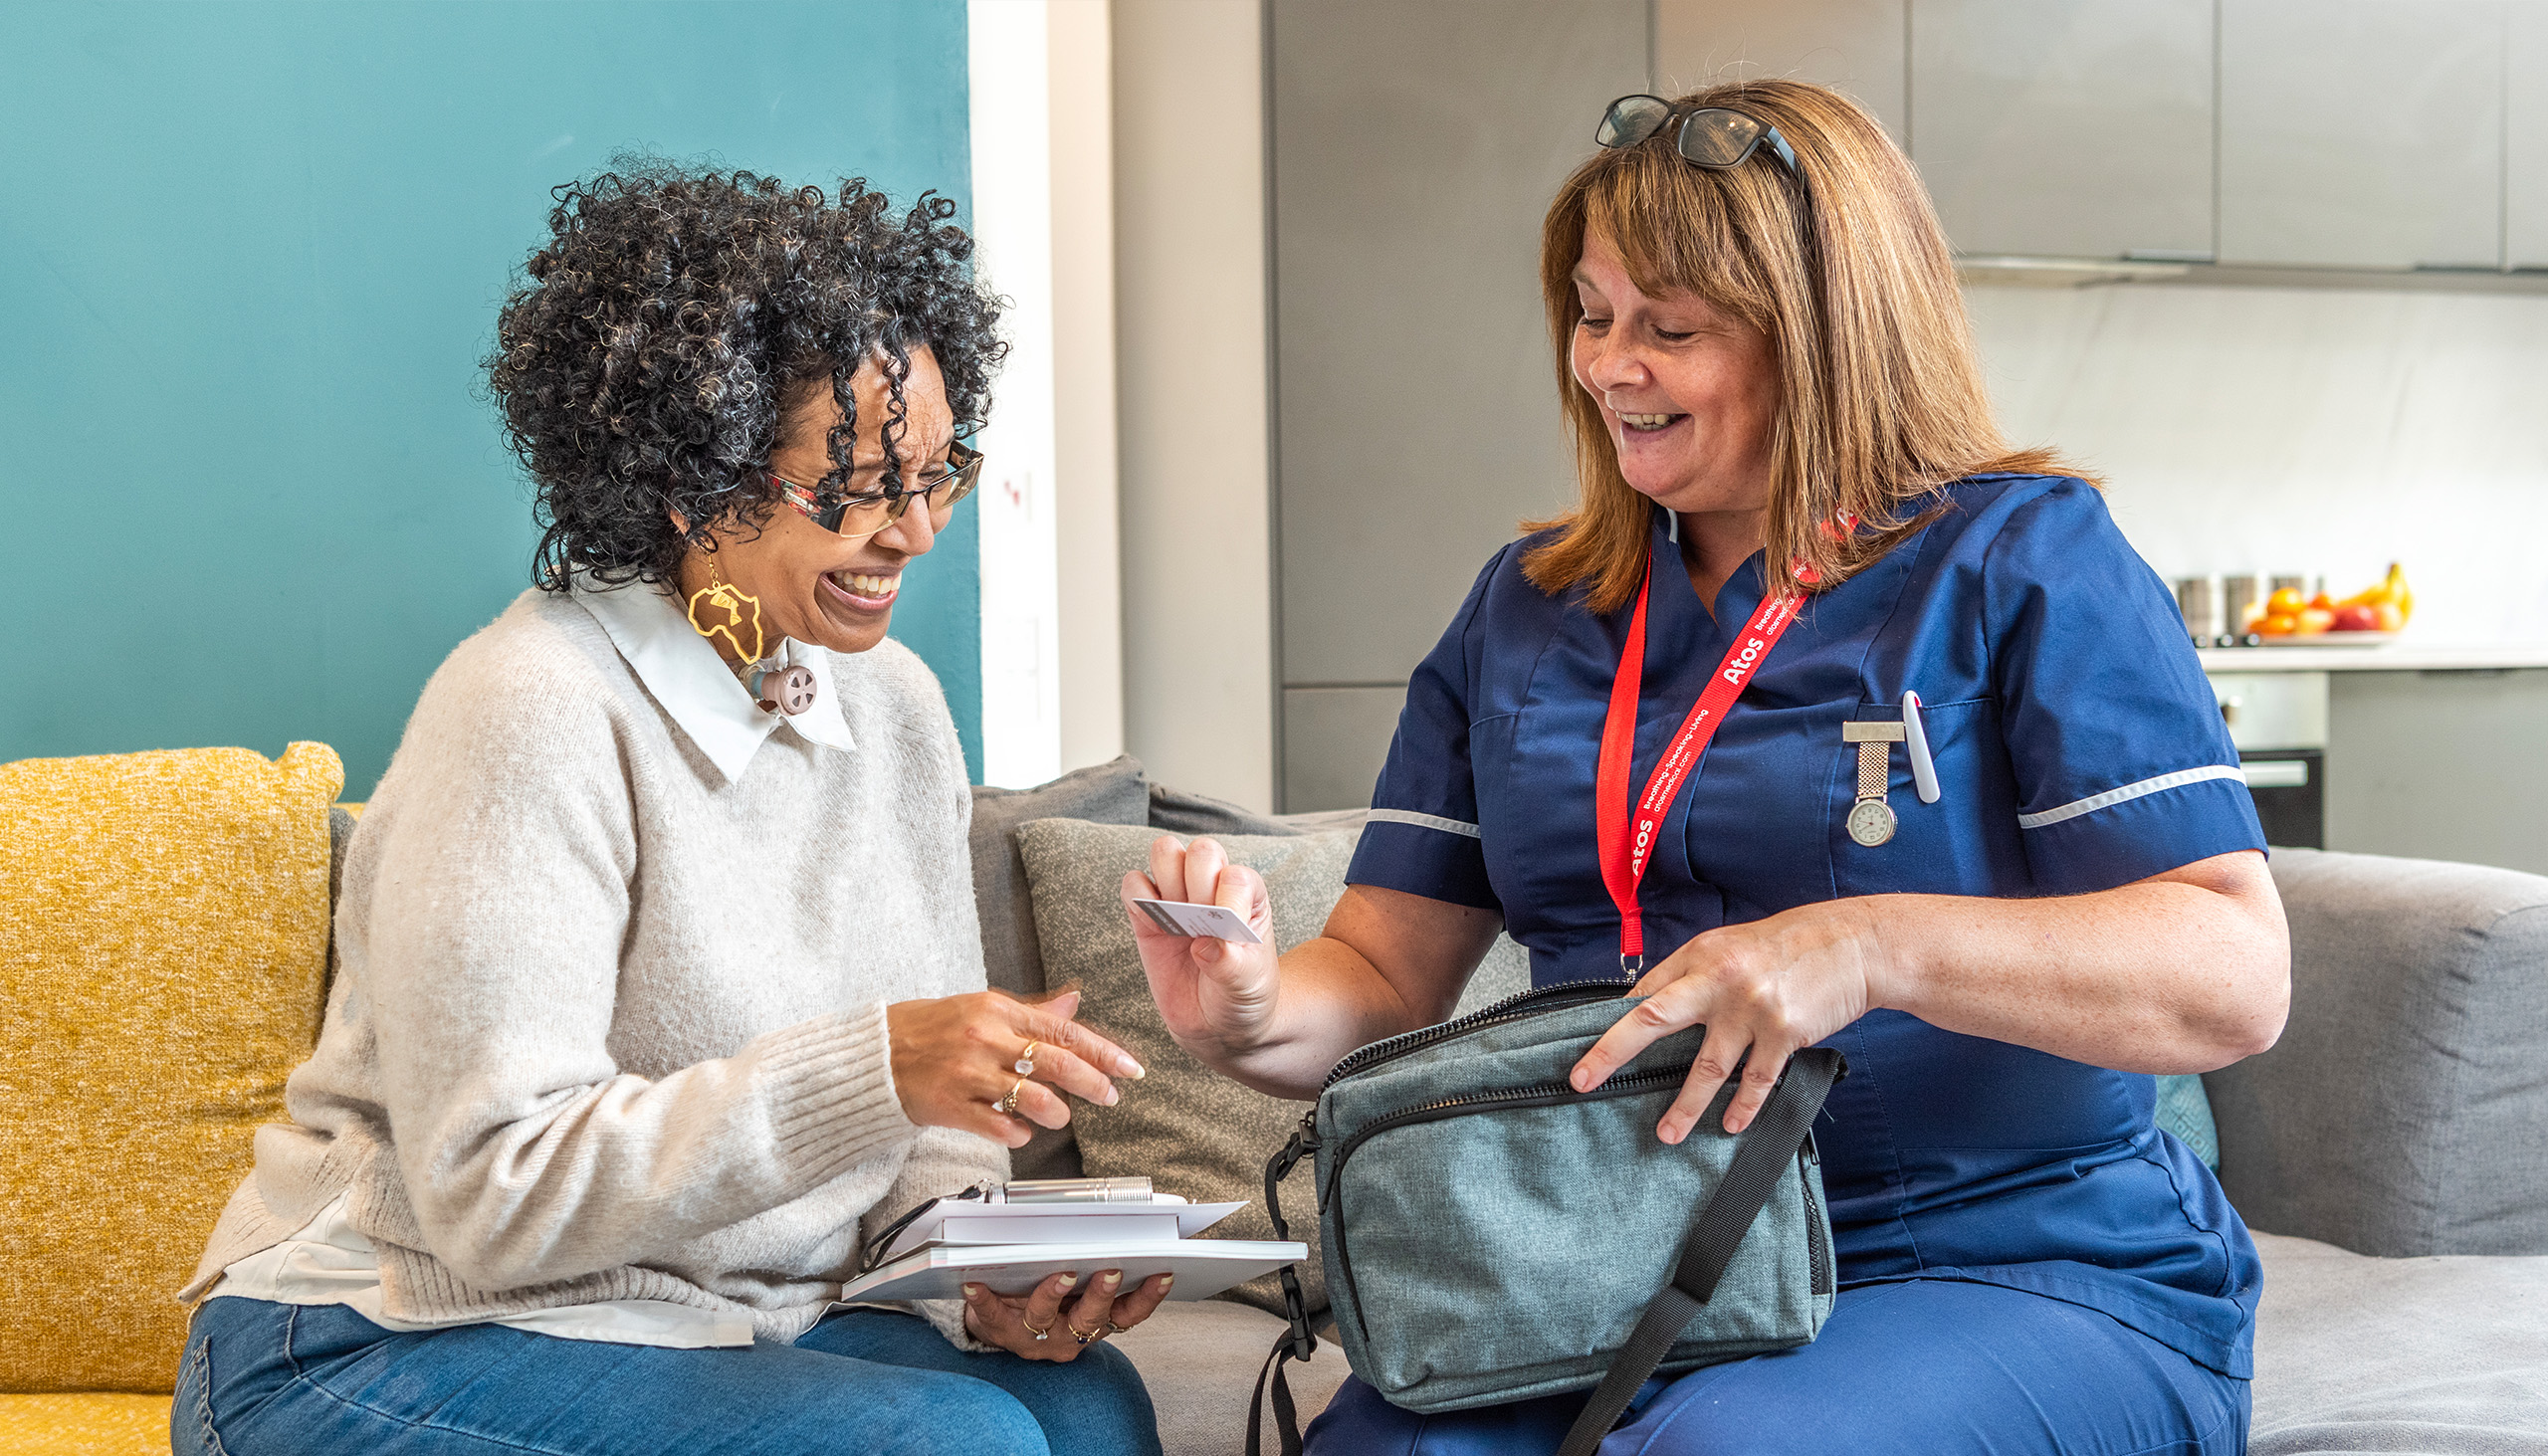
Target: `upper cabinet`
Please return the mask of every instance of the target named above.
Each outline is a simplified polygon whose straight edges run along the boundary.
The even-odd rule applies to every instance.
[[[2220,261],[2228,263],[2373,268],[2497,268],[2502,257],[2506,6],[2499,0],[2220,0]]]
[[[2506,86],[2506,267],[2548,270],[2548,4],[2524,3],[2509,7],[2505,75],[2520,81]]]
[[[2214,2],[2199,0],[1917,0],[1910,11],[1909,102],[1911,150],[1954,248],[1962,254],[2210,260],[2214,244]]]

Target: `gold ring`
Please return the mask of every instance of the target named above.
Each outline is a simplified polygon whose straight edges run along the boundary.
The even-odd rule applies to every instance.
[[[1065,1322],[1065,1327],[1081,1347],[1085,1347],[1093,1342],[1102,1338],[1112,1327],[1111,1322],[1102,1323],[1100,1329],[1083,1333],[1075,1326]]]
[[[1032,1334],[1035,1340],[1040,1343],[1048,1339],[1051,1329],[1050,1323],[1040,1330],[1025,1322],[1021,1315],[1020,1322],[1022,1327]]]
[[[1034,1070],[1034,1057],[1036,1050],[1041,1044],[1037,1041],[1030,1040],[1025,1049],[1014,1062],[1012,1069],[1022,1077],[1032,1077]]]
[[[996,1109],[1004,1114],[1014,1116],[1018,1114],[1018,1095],[1029,1079],[1021,1077],[1008,1093],[994,1105]]]

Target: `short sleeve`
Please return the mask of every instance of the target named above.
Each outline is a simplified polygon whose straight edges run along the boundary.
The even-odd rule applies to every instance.
[[[1413,672],[1390,748],[1375,789],[1370,813],[1345,880],[1499,912],[1502,906],[1489,883],[1480,828],[1470,746],[1472,680],[1490,585],[1511,547],[1488,563],[1438,643]]]
[[[2018,794],[2018,829],[2033,881],[2046,894],[2074,894],[2115,888],[2223,853],[2265,848],[2262,831],[2221,714],[2168,589],[2123,537],[2095,489],[2066,479],[2012,511],[1985,557],[1985,610],[2002,725]]]

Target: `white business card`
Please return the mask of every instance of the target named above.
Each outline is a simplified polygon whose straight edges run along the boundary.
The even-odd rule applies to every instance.
[[[1249,944],[1263,943],[1263,937],[1256,934],[1238,914],[1226,908],[1212,905],[1138,899],[1132,903],[1148,915],[1155,925],[1168,934],[1190,936],[1205,936]]]

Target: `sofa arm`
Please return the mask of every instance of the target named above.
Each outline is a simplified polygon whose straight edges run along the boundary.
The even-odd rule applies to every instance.
[[[2292,1014],[2275,1048],[2205,1077],[2219,1129],[2222,1183],[2250,1226],[2381,1256],[2548,1253],[2548,878],[2464,864],[2276,848],[2271,866],[2292,929]]]

